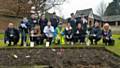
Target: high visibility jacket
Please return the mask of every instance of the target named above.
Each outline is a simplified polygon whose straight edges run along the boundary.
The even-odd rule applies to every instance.
[[[57,27],[55,31],[55,43],[59,43],[58,42],[60,39],[60,44],[64,45],[65,43],[65,39],[64,35],[65,29],[63,28]]]

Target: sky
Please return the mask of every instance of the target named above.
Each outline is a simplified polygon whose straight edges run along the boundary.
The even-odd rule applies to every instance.
[[[70,13],[75,13],[77,9],[78,10],[81,10],[91,8],[93,9],[93,13],[97,14],[96,10],[97,8],[100,4],[100,3],[104,1],[104,3],[108,4],[107,5],[114,0],[66,0],[68,1],[64,2],[64,4],[60,6],[55,6],[57,7],[53,8],[50,10],[48,11],[51,13],[55,11],[57,15],[62,17],[66,18],[70,17]]]

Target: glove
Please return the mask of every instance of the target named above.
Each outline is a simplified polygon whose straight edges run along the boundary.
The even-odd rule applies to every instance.
[[[108,39],[110,38],[106,37],[107,40],[110,40]]]
[[[69,36],[67,34],[66,38],[69,39]]]
[[[76,34],[79,34],[79,31],[77,31]]]
[[[96,35],[97,34],[93,34],[94,38]]]
[[[72,35],[70,35],[70,38],[72,38]]]
[[[6,44],[9,44],[9,41],[6,41]]]
[[[27,26],[23,23],[24,24],[21,24],[22,29],[23,28],[27,28]]]

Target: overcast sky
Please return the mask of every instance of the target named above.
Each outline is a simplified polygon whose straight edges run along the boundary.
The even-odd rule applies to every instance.
[[[98,6],[99,6],[102,1],[103,1],[107,4],[108,4],[114,0],[69,0],[67,1],[62,5],[58,7],[56,7],[50,10],[49,12],[51,13],[55,11],[57,15],[61,16],[61,17],[65,16],[63,17],[66,18],[70,16],[70,13],[74,13],[77,11],[75,10],[80,10],[89,8],[93,8],[93,13],[96,13],[96,10]]]

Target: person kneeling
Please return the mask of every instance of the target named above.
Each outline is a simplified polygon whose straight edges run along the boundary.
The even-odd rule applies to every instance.
[[[67,44],[71,44],[71,45],[75,44],[73,42],[73,30],[70,24],[71,23],[68,23],[66,28],[65,31],[65,38],[67,42]]]
[[[31,31],[31,42],[34,42],[36,45],[43,44],[43,37],[40,30],[40,26],[39,25],[35,25],[34,29]]]
[[[54,39],[55,43],[56,44],[64,45],[65,43],[64,34],[65,30],[61,21],[57,27],[56,26],[55,33],[55,41]]]
[[[19,40],[19,32],[15,27],[14,29],[13,23],[9,23],[8,27],[5,31],[5,36],[4,41],[7,45],[8,43],[8,46],[14,45],[18,45],[17,44]]]
[[[45,37],[47,40],[47,42],[45,42],[49,45],[51,45],[54,35],[54,28],[51,24],[51,22],[48,22],[47,27],[46,25],[43,31],[45,35]]]
[[[81,44],[85,43],[85,37],[86,33],[82,28],[81,24],[79,23],[78,22],[77,28],[74,34],[74,42],[78,42],[79,39],[80,41]]]
[[[102,31],[98,22],[96,22],[95,25],[95,27],[93,27],[90,33],[89,39],[91,43],[92,46],[93,42],[94,42],[96,46],[97,44],[97,42],[101,39],[102,33]]]
[[[103,37],[103,43],[106,45],[114,45],[114,41],[115,42],[112,38],[112,33],[110,29],[110,27],[108,23],[105,23],[103,27],[102,33]]]

